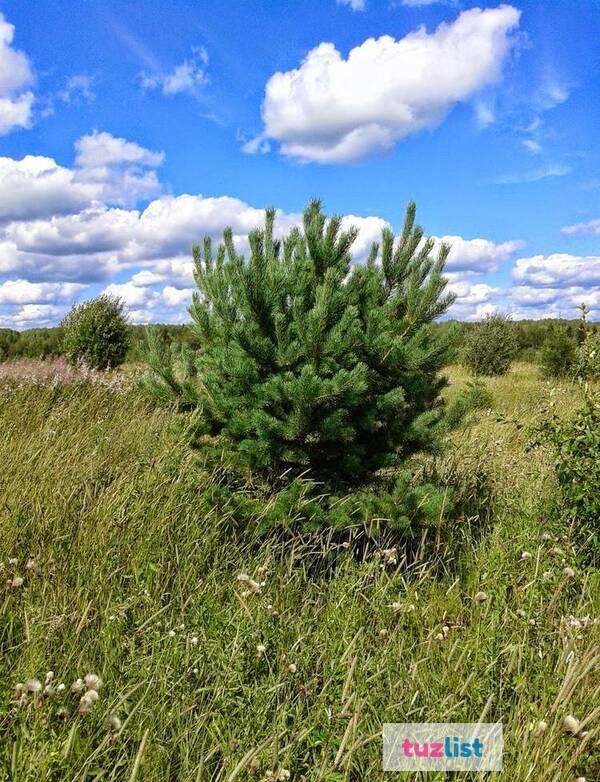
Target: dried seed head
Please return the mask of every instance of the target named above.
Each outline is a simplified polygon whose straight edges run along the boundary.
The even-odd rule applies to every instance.
[[[393,602],[390,607],[395,611],[400,611],[401,609],[401,604],[398,602]]]
[[[477,603],[481,603],[485,602],[488,598],[487,594],[482,591],[478,591],[474,596],[473,600]]]
[[[342,543],[341,546],[343,549],[348,550],[350,547],[350,543],[346,541]]]
[[[250,578],[247,574],[243,573],[239,573],[237,577],[237,580],[241,582],[248,582]]]
[[[25,567],[28,570],[33,570],[35,567],[36,563],[34,558],[30,557],[27,561]]]
[[[16,566],[18,563],[18,559],[16,558],[9,558],[8,561],[9,566]]]
[[[190,639],[190,643],[194,646],[196,646],[197,645],[199,641],[198,637],[194,636]]]
[[[381,639],[385,639],[388,635],[388,632],[386,628],[383,628],[379,630],[379,636]]]
[[[58,693],[63,692],[66,688],[65,684],[63,683],[59,683],[56,688],[56,690]]]
[[[17,683],[15,687],[15,697],[18,698],[22,695],[25,690],[25,685],[22,683]]]
[[[74,694],[79,694],[85,689],[85,685],[83,679],[79,678],[75,680],[71,686],[71,692]]]
[[[10,583],[11,587],[16,588],[18,588],[22,586],[24,582],[23,578],[19,576],[15,576]]]
[[[564,576],[568,578],[572,578],[575,576],[575,572],[572,568],[568,567],[564,567],[563,572]]]
[[[293,674],[295,674],[297,671],[297,666],[295,663],[291,663],[288,667],[289,672]]]
[[[263,656],[266,652],[266,648],[264,645],[260,644],[255,648],[257,648],[257,652],[259,656]]]
[[[442,628],[442,632],[445,638],[449,633],[450,629],[449,626],[445,625]]]
[[[54,672],[52,671],[48,671],[45,678],[45,684],[47,685],[51,683],[53,681],[54,677]]]
[[[111,714],[107,721],[107,730],[112,733],[119,733],[122,727],[121,719],[115,714]]]
[[[537,738],[541,736],[546,730],[548,726],[546,721],[541,720],[537,722],[537,723],[533,731],[533,736]]]
[[[89,673],[84,677],[84,684],[88,690],[93,690],[97,691],[101,688],[103,683],[101,678],[95,674]]]
[[[290,779],[291,775],[289,770],[285,769],[280,769],[277,775],[277,781],[280,782],[285,782]]]
[[[564,732],[570,735],[578,735],[580,728],[580,723],[578,719],[571,715],[568,715],[563,718],[561,725]]]
[[[25,683],[25,688],[27,692],[32,693],[39,693],[42,689],[42,685],[40,681],[35,678],[30,678]]]
[[[444,640],[444,635],[441,633],[437,633],[435,637],[435,640],[442,641]]]
[[[579,777],[574,781],[577,782],[587,782],[586,778],[584,777]]]
[[[57,710],[56,714],[57,718],[62,719],[66,719],[69,713],[67,708],[66,707],[62,707]]]
[[[168,637],[172,638],[175,637],[176,634],[174,630],[170,629],[168,633]]]
[[[523,560],[527,560],[532,558],[532,556],[530,552],[526,551],[522,551],[520,559]]]
[[[559,547],[555,547],[551,549],[549,553],[554,556],[562,556],[564,555],[564,551],[560,548]]]
[[[516,612],[517,616],[521,618],[525,618],[526,616],[526,611],[523,609],[518,609]]]
[[[79,714],[83,715],[87,714],[99,697],[96,690],[90,689],[80,698],[79,705]]]

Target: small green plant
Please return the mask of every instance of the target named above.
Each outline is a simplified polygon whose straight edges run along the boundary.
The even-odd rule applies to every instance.
[[[299,476],[308,470],[315,480],[357,484],[383,466],[400,463],[413,453],[434,443],[445,415],[440,393],[447,381],[439,374],[450,354],[454,331],[434,331],[430,325],[449,308],[455,297],[445,293],[444,264],[450,248],[443,244],[434,259],[431,255],[434,244],[415,223],[415,204],[409,204],[402,234],[396,239],[390,230],[383,230],[381,245],[373,245],[367,264],[352,264],[351,248],[358,231],[342,231],[340,217],[326,218],[316,200],[304,212],[303,230],[294,229],[280,241],[273,236],[275,210],[267,210],[265,228],[249,234],[250,256],[247,261],[236,252],[230,228],[215,255],[209,238],[194,253],[198,291],[190,310],[200,349],[166,352],[151,332],[146,357],[153,372],[146,378],[145,387],[160,402],[171,400],[198,413],[199,432],[235,449],[239,463],[277,475]]]
[[[577,354],[577,344],[573,337],[563,328],[558,328],[550,332],[544,344],[541,355],[541,360],[542,370],[545,376],[549,378],[562,378],[569,377],[573,375]]]
[[[63,334],[63,352],[68,362],[72,364],[80,363],[95,369],[106,369],[118,366],[124,361],[128,347],[128,327],[123,302],[116,296],[102,295],[94,299],[74,306],[62,322]]]
[[[595,381],[600,379],[600,332],[591,328],[588,320],[589,310],[585,304],[581,304],[579,308],[581,312],[580,325],[580,343],[576,353],[574,364],[574,374],[576,378],[587,381]]]
[[[518,346],[509,317],[501,314],[488,315],[484,320],[468,330],[464,339],[462,349],[462,362],[475,376],[499,376],[507,373],[517,352]]]

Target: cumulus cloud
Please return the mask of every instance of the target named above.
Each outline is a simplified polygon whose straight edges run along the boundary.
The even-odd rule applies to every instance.
[[[539,288],[552,288],[562,286],[583,286],[587,288],[596,286],[600,286],[600,256],[577,256],[565,253],[557,253],[548,255],[539,255],[517,259],[513,272],[513,279],[519,284]]]
[[[33,283],[27,280],[18,279],[16,280],[8,280],[0,284],[0,304],[40,304],[48,302],[72,302],[87,286],[70,283]]]
[[[508,4],[484,10],[477,8],[465,11],[451,24],[444,23],[429,34],[423,26],[398,41],[390,36],[368,39],[350,51],[346,59],[332,43],[322,43],[310,51],[300,66],[290,71],[276,73],[268,80],[263,107],[264,133],[258,138],[278,140],[282,154],[306,161],[338,163],[356,160],[374,152],[388,151],[402,138],[440,123],[454,105],[472,98],[484,87],[500,79],[503,64],[514,42],[512,33],[519,23],[520,11]]]
[[[561,232],[565,235],[569,236],[586,235],[600,235],[600,219],[596,219],[585,222],[582,222],[568,226],[562,227]]]
[[[59,165],[51,158],[27,155],[21,160],[5,157],[0,157],[0,222],[11,220],[24,220],[76,212],[90,204],[96,194],[94,187],[78,180],[77,172]]]
[[[75,142],[75,149],[76,153],[75,160],[76,165],[84,169],[90,169],[122,164],[135,164],[150,167],[156,167],[162,164],[164,157],[164,153],[158,153],[148,150],[136,143],[128,141],[124,138],[116,137],[107,132],[95,132],[81,137]]]
[[[437,239],[438,244],[443,241],[452,247],[448,257],[446,269],[449,274],[483,274],[497,271],[503,263],[511,259],[515,252],[523,247],[524,243],[519,240],[514,240],[497,243],[482,238],[468,239],[453,235],[448,235]]]
[[[0,135],[5,135],[17,128],[26,128],[31,124],[32,116],[32,110],[35,98],[31,88],[34,82],[34,73],[28,57],[22,52],[12,46],[15,30],[14,26],[8,22],[2,13],[0,13]]]
[[[206,69],[209,59],[207,51],[204,47],[196,47],[193,51],[193,57],[174,67],[172,71],[162,74],[158,73],[150,74],[142,72],[139,77],[140,86],[147,90],[159,90],[164,96],[172,96],[182,93],[194,93],[196,89],[205,85],[208,81]]]
[[[76,166],[70,170],[48,157],[27,155],[21,160],[0,156],[0,222],[33,220],[54,216],[77,214],[95,204],[131,205],[159,194],[161,187],[153,167],[159,166],[164,157],[163,153],[152,152],[136,144],[114,137],[107,133],[93,133],[76,141]]]
[[[26,304],[17,308],[11,308],[5,312],[0,309],[0,327],[21,330],[32,328],[39,328],[52,326],[59,322],[67,312],[68,308],[49,304]]]
[[[106,181],[118,172],[151,170],[162,162],[162,154],[105,133],[93,133],[77,142],[75,166],[67,168],[48,158],[30,156],[22,160],[0,159],[0,243],[0,324],[20,328],[58,323],[72,302],[105,290],[123,297],[133,322],[185,322],[194,287],[190,246],[208,235],[218,242],[226,226],[231,226],[237,251],[248,253],[248,232],[264,223],[264,210],[232,196],[205,196],[200,194],[160,195],[141,208],[126,208],[106,201]],[[516,317],[536,317],[572,314],[578,301],[586,300],[592,308],[600,306],[600,258],[560,254],[521,258],[514,264],[512,288],[498,287],[484,278],[512,260],[523,243],[515,239],[499,242],[486,239],[447,235],[433,238],[451,244],[447,270],[450,288],[458,297],[450,316],[473,321],[497,310],[509,311]],[[373,241],[378,241],[387,221],[377,216],[346,215],[341,227],[356,226],[360,231],[353,248],[354,262],[364,262]],[[301,214],[277,211],[274,231],[280,236],[301,223]],[[107,172],[95,181],[88,172]]]

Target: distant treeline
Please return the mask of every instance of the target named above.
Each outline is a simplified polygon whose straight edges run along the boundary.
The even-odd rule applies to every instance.
[[[21,358],[44,358],[60,356],[62,352],[62,328],[57,327],[32,329],[20,332],[9,329],[0,329],[0,361]],[[521,320],[512,322],[519,347],[518,359],[536,361],[545,342],[560,330],[578,341],[582,327],[581,320],[546,319],[542,320]],[[185,325],[157,325],[165,344],[186,342],[193,345],[194,339]],[[134,362],[140,359],[139,345],[146,327],[140,326],[130,326],[130,344],[127,361]],[[458,348],[464,334],[477,325],[476,323],[458,323],[459,331]],[[436,329],[448,329],[453,321],[436,324]],[[600,323],[590,324],[593,329],[600,329]]]
[[[62,327],[40,328],[27,330],[20,332],[9,329],[0,329],[0,361],[22,358],[50,358],[62,355]],[[165,344],[177,343],[181,344],[185,342],[192,344],[195,340],[185,325],[157,325],[158,329]],[[133,362],[140,359],[139,346],[145,330],[145,326],[130,326],[129,350],[126,360]]]

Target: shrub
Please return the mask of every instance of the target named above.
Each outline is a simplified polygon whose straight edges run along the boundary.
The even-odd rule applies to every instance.
[[[581,312],[581,317],[579,323],[579,331],[580,343],[575,357],[574,366],[574,374],[576,378],[583,380],[589,380],[594,381],[600,379],[600,332],[592,328],[587,319],[589,311],[586,305],[582,304],[579,308]]]
[[[507,373],[516,354],[518,347],[510,319],[506,315],[495,314],[486,317],[482,322],[477,324],[466,333],[463,343],[462,352],[462,363],[474,374],[480,376],[499,376]]]
[[[124,304],[118,297],[102,295],[94,299],[74,306],[62,322],[63,332],[63,353],[70,364],[82,363],[91,368],[98,369],[105,369],[118,366],[124,361],[128,346],[128,327],[124,311]]]
[[[408,206],[403,232],[397,240],[389,229],[383,231],[381,245],[373,245],[367,264],[352,264],[351,249],[357,230],[342,231],[338,216],[327,221],[316,200],[304,212],[303,230],[294,229],[280,241],[273,236],[275,210],[267,210],[264,230],[255,230],[249,235],[250,257],[247,262],[235,251],[231,229],[227,229],[215,256],[209,239],[193,250],[198,290],[190,310],[200,350],[184,346],[175,352],[162,350],[155,334],[148,333],[147,359],[152,371],[143,384],[160,401],[176,400],[180,407],[197,411],[201,435],[220,436],[220,441],[233,447],[240,462],[250,467],[296,476],[309,469],[317,479],[357,483],[379,468],[402,460],[411,454],[434,443],[444,417],[440,393],[447,381],[438,374],[449,355],[454,330],[434,331],[430,326],[453,302],[453,296],[445,294],[443,270],[449,247],[442,244],[435,259],[431,257],[434,244],[415,223],[415,205]]]
[[[561,493],[561,510],[567,519],[576,523],[576,531],[586,554],[590,554],[597,560],[600,555],[600,392],[584,385],[584,401],[572,419],[566,420],[555,415],[549,417],[541,424],[540,431],[541,437],[538,441],[550,446],[553,452],[555,472]]]
[[[541,363],[544,374],[548,377],[553,378],[559,378],[568,377],[573,374],[577,351],[577,344],[573,337],[568,334],[564,329],[560,329],[551,331],[543,347],[541,357]]]

